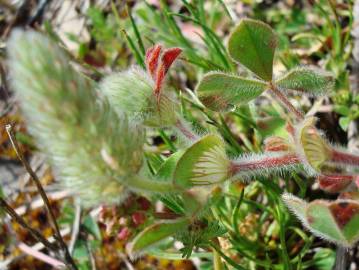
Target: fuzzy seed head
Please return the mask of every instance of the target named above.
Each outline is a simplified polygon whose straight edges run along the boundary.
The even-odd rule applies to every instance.
[[[123,184],[139,171],[142,165],[144,134],[140,126],[128,121],[126,117],[119,117],[112,109],[104,98],[99,97],[95,90],[94,83],[74,70],[68,58],[60,48],[46,37],[36,32],[15,30],[8,43],[9,65],[12,85],[19,100],[31,134],[36,140],[41,150],[46,154],[54,169],[55,173],[63,186],[73,193],[81,195],[82,202],[87,205],[117,202],[127,196],[127,186]]]

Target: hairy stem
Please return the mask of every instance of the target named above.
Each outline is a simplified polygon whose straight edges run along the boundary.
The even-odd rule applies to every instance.
[[[159,193],[164,193],[179,192],[178,188],[173,185],[172,182],[161,181],[151,180],[144,177],[138,176],[136,175],[129,180],[130,184],[129,186],[135,189],[137,189],[150,192]]]
[[[282,156],[270,157],[263,155],[263,158],[254,160],[247,160],[243,161],[243,160],[232,161],[230,165],[230,171],[232,176],[238,173],[249,171],[259,171],[271,169],[279,169],[286,166],[295,165],[301,163],[300,159],[297,155],[293,154],[285,154]]]
[[[303,120],[304,119],[304,115],[303,114],[300,110],[296,109],[284,94],[272,83],[270,85],[270,90],[273,94],[283,106],[287,108],[287,110],[293,113],[299,121]]]
[[[333,161],[333,162],[346,165],[359,166],[359,156],[349,153],[341,151],[334,149],[332,149],[331,156],[331,161]]]
[[[178,119],[176,123],[175,122],[175,127],[188,139],[192,141],[194,141],[198,139],[198,136],[194,134],[193,133],[181,119]]]

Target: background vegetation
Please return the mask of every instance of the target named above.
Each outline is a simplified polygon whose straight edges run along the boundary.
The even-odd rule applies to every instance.
[[[352,1],[326,0],[244,1],[184,1],[94,1],[11,1],[1,0],[0,20],[1,50],[1,96],[0,179],[4,193],[18,213],[33,227],[37,228],[48,238],[53,233],[38,193],[20,165],[4,128],[7,123],[13,124],[22,151],[38,174],[61,226],[61,231],[70,245],[70,251],[82,269],[213,269],[212,254],[208,249],[194,248],[193,238],[185,239],[185,248],[164,252],[165,247],[173,244],[170,240],[141,259],[130,260],[124,246],[142,229],[153,221],[158,206],[143,197],[131,195],[122,205],[83,210],[69,193],[61,191],[42,155],[37,150],[33,138],[28,135],[24,121],[8,83],[6,60],[6,40],[14,27],[33,28],[45,33],[62,46],[84,74],[99,82],[106,74],[125,69],[135,63],[144,67],[144,50],[158,42],[167,47],[179,47],[184,50],[168,77],[168,82],[176,91],[181,101],[181,110],[185,118],[199,131],[217,130],[228,143],[228,152],[233,156],[248,152],[260,152],[265,138],[270,134],[285,136],[286,111],[268,94],[249,104],[226,114],[215,113],[199,106],[191,93],[200,78],[208,71],[221,71],[234,72],[244,75],[247,71],[233,64],[225,48],[230,30],[243,17],[258,19],[270,24],[280,37],[273,72],[277,75],[298,65],[313,65],[332,72],[335,76],[335,91],[319,98],[297,95],[289,96],[295,105],[319,118],[318,125],[333,143],[348,146],[350,151],[357,151],[359,146],[358,127],[359,106],[358,90],[359,48],[356,41],[359,34],[355,20],[356,10]],[[357,267],[358,258],[356,249],[346,252],[307,232],[281,202],[280,196],[285,190],[309,201],[320,198],[334,199],[336,195],[324,193],[312,178],[294,172],[280,177],[259,177],[249,184],[229,184],[224,198],[211,210],[219,224],[214,233],[226,232],[226,237],[219,240],[218,249],[229,267],[251,269],[332,269],[338,256],[337,267]],[[0,269],[52,269],[51,265],[28,255],[43,248],[15,223],[3,218],[0,230]],[[152,129],[146,145],[151,148],[145,160],[156,173],[167,157],[176,151],[177,136],[166,129]],[[173,202],[162,199],[165,211],[173,213]],[[182,255],[188,255],[188,260],[182,260]]]

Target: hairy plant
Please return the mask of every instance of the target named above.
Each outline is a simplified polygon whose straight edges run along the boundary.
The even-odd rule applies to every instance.
[[[266,139],[263,153],[248,152],[234,157],[228,154],[228,141],[215,131],[199,134],[195,133],[181,115],[180,103],[165,81],[166,73],[182,51],[178,48],[165,49],[159,44],[148,49],[145,55],[145,68],[131,67],[126,71],[108,75],[97,85],[77,72],[61,49],[39,33],[15,31],[8,44],[9,62],[14,88],[18,96],[32,134],[53,165],[63,184],[72,191],[81,194],[85,203],[120,202],[130,189],[162,200],[177,215],[174,219],[156,221],[136,236],[128,246],[129,253],[133,256],[149,251],[170,236],[184,243],[183,256],[190,257],[194,248],[212,248],[215,254],[219,251],[217,238],[225,234],[225,228],[216,223],[214,207],[224,196],[225,183],[247,181],[270,175],[300,172],[316,177],[322,190],[339,193],[350,188],[356,190],[357,177],[354,170],[359,166],[359,157],[329,143],[322,132],[316,128],[316,119],[306,115],[292,104],[287,97],[291,92],[315,96],[328,94],[333,87],[334,81],[332,74],[312,67],[297,67],[276,78],[273,74],[273,63],[278,41],[276,34],[266,23],[244,18],[234,29],[229,38],[227,49],[230,57],[247,70],[247,77],[232,73],[212,72],[206,73],[198,83],[194,93],[198,107],[214,114],[233,111],[264,93],[270,94],[289,111],[285,137],[271,136]],[[351,192],[332,202],[319,200],[308,203],[292,195],[284,194],[283,200],[309,230],[318,236],[344,246],[352,246],[359,238],[359,209],[356,193]],[[149,166],[144,160],[144,132],[147,127],[155,128],[172,127],[187,140],[187,144],[172,155],[151,175]]]
[[[142,186],[147,180],[142,181],[141,170],[143,166],[143,157],[144,131],[141,125],[128,119],[127,114],[117,114],[106,99],[97,91],[94,82],[78,73],[71,64],[67,56],[60,48],[47,38],[40,34],[32,31],[25,32],[17,30],[12,35],[9,41],[9,63],[13,86],[21,103],[21,107],[29,123],[29,131],[36,139],[41,149],[48,157],[60,179],[62,184],[72,192],[81,194],[83,203],[92,205],[104,202],[119,202],[125,198],[129,189],[146,189],[156,188],[152,185],[148,188]]]

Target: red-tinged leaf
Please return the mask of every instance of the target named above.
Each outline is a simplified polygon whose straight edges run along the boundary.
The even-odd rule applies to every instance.
[[[162,50],[162,46],[158,44],[148,49],[146,53],[146,66],[147,70],[152,77],[153,78],[155,79],[156,72],[160,55]]]
[[[359,214],[359,205],[356,203],[350,203],[350,201],[338,201],[340,202],[329,204],[329,208],[334,218],[340,229],[343,229],[353,218],[355,216]]]
[[[320,188],[328,192],[333,193],[337,193],[341,191],[347,187],[354,179],[354,177],[350,175],[321,175],[317,177],[317,178]]]
[[[288,207],[297,215],[306,227],[316,235],[342,246],[351,247],[359,240],[359,201],[351,199],[340,199],[333,201],[316,200],[310,203],[308,203],[292,195],[284,194],[283,198]]]

